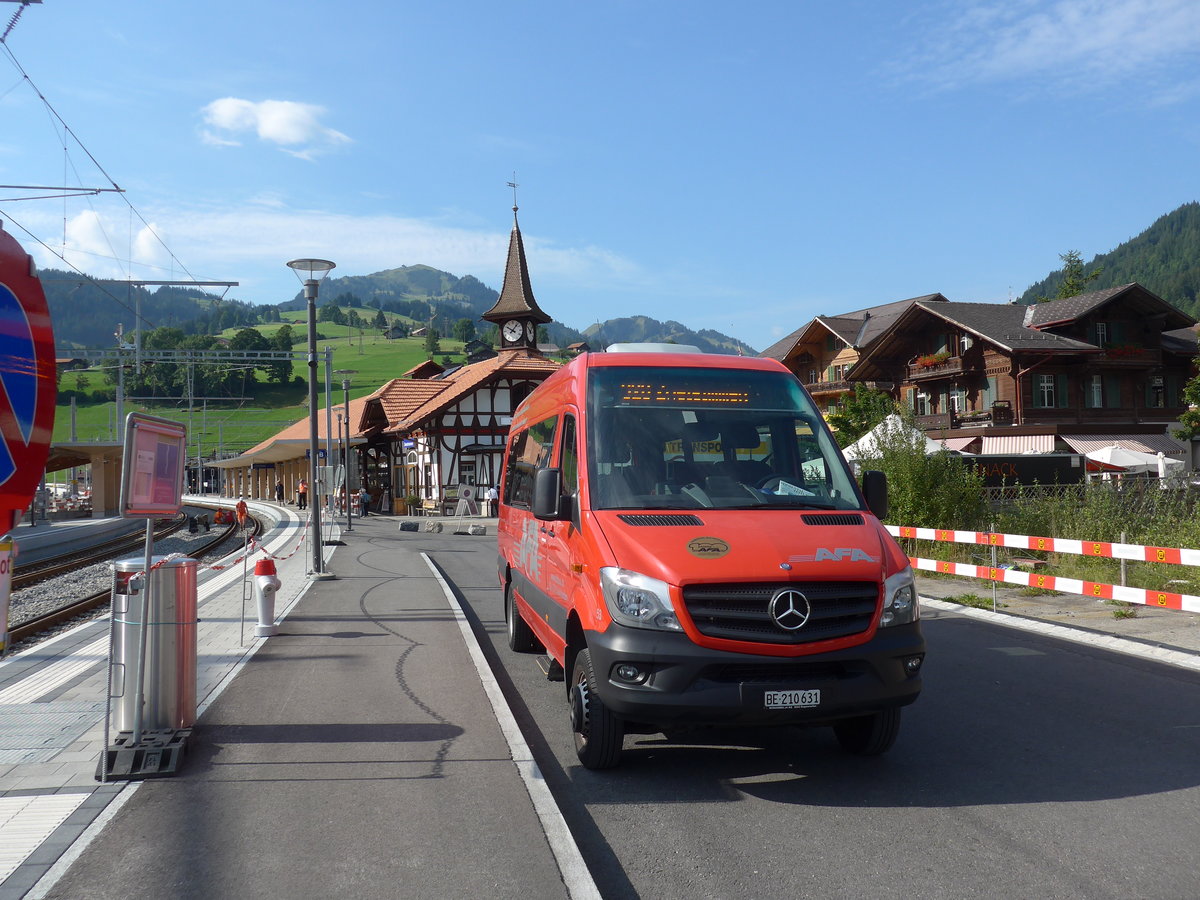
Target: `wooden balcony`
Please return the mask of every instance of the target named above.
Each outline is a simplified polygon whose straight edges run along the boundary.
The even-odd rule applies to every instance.
[[[805,384],[805,387],[808,391],[814,397],[827,394],[839,394],[851,392],[853,389],[853,383],[846,381],[836,381],[834,382],[824,381]]]
[[[951,411],[929,415],[915,417],[915,423],[925,431],[996,426],[1008,426],[1014,424],[1013,410],[1007,401],[996,401],[989,410],[961,413]]]
[[[824,394],[840,394],[853,392],[856,385],[860,385],[866,388],[888,393],[895,389],[895,383],[888,381],[876,381],[852,382],[844,381],[807,383],[804,386],[809,393],[815,397]]]
[[[950,357],[944,361],[930,365],[925,365],[914,363],[907,365],[906,370],[907,380],[911,382],[930,380],[961,374],[965,371],[962,357]]]

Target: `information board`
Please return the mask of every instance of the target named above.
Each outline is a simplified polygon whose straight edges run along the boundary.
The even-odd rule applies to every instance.
[[[122,518],[141,518],[173,515],[181,510],[186,454],[186,428],[182,423],[134,412],[127,417],[123,452],[123,471],[120,512]]]

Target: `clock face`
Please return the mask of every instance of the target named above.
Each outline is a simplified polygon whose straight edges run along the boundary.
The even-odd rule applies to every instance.
[[[534,325],[530,322],[525,322],[525,332],[527,341],[532,344],[534,342],[535,332]]]
[[[517,320],[510,320],[504,324],[502,331],[502,335],[505,341],[512,343],[517,341],[521,338],[522,332],[522,323]]]

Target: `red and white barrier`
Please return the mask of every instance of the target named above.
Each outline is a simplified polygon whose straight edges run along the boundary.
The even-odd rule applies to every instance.
[[[1200,566],[1200,550],[993,533],[887,525],[887,530],[895,537],[999,547],[1148,562]],[[1200,613],[1200,597],[1166,591],[1148,590],[1025,571],[1006,567],[979,565],[910,557],[910,564],[917,569],[1094,597],[1098,599],[1111,599],[1161,608]]]
[[[1161,591],[1155,591],[1030,572],[1009,568],[994,567],[910,557],[910,564],[917,569],[982,579],[1094,597],[1098,599],[1112,599],[1162,608],[1200,613],[1200,596]]]
[[[1004,547],[1016,549],[1072,554],[1100,558],[1111,558],[1137,561],[1200,566],[1200,550],[1139,545],[1098,541],[1089,541],[997,533],[887,525],[887,529],[894,537]]]

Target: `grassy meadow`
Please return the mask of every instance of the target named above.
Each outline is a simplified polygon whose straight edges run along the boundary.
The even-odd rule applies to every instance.
[[[183,400],[148,403],[126,398],[125,413],[140,411],[185,423],[189,429],[189,455],[199,450],[206,456],[219,449],[227,453],[244,451],[308,415],[307,361],[302,358],[293,362],[293,382],[286,385],[267,383],[262,372],[247,372],[246,399],[198,400],[190,411]],[[351,400],[368,394],[427,358],[423,337],[387,340],[373,328],[353,329],[327,322],[318,322],[318,406],[325,408],[324,348],[333,348],[332,370],[353,369],[350,390]],[[81,441],[111,441],[120,439],[114,402],[75,406],[74,439]],[[297,351],[307,351],[307,323],[305,311],[284,313],[284,322],[255,326],[268,339],[284,324],[290,324],[300,341],[292,347]],[[93,390],[107,385],[104,372],[98,368],[64,373],[59,382],[60,389],[77,388],[81,374]],[[72,418],[70,406],[57,406],[53,440],[62,443],[72,439]],[[435,358],[440,364],[447,354],[452,363],[464,363],[463,343],[442,337]],[[334,375],[331,387],[335,414],[343,398],[340,376]],[[220,336],[230,339],[239,329],[229,329]],[[389,322],[401,318],[388,313]],[[297,375],[303,383],[294,383]]]

